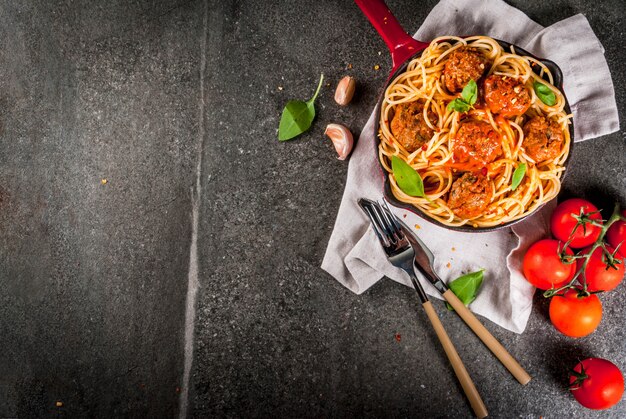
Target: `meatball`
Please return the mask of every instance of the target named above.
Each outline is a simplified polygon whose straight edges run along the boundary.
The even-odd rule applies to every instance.
[[[556,158],[559,154],[565,141],[563,131],[560,125],[555,121],[551,119],[547,119],[542,116],[535,116],[526,123],[523,128],[524,135],[523,146],[528,156],[529,156],[538,163]]]
[[[505,117],[515,116],[524,114],[530,106],[531,102],[531,97],[529,93],[522,83],[513,78],[507,76],[491,75],[485,79],[484,86],[484,99],[491,112],[499,114]]]
[[[428,142],[433,137],[433,131],[427,124],[423,116],[424,104],[419,101],[397,105],[394,109],[395,113],[391,122],[391,132],[399,143],[410,153],[415,151]],[[437,123],[437,116],[429,109],[428,114],[429,121],[434,125]]]
[[[479,173],[467,172],[455,181],[452,185],[447,204],[454,214],[463,219],[468,219],[476,217],[482,214],[489,204],[493,194],[491,185],[487,177]]]
[[[494,130],[490,124],[482,121],[472,120],[460,123],[460,126],[454,138],[453,149],[454,161],[460,163],[468,163],[483,166],[493,161],[502,154],[501,141],[500,135]]]
[[[452,52],[445,64],[443,72],[445,86],[449,92],[454,93],[460,92],[471,79],[478,81],[484,73],[487,68],[489,60],[478,51],[468,47],[460,47]]]

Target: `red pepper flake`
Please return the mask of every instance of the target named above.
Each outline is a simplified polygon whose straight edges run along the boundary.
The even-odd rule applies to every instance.
[[[398,333],[396,333],[395,336],[395,340],[398,342],[402,341],[401,340],[401,335]]]
[[[422,150],[425,151],[428,149],[428,145],[426,144],[425,143],[422,147]]]
[[[483,167],[481,170],[481,174],[484,176],[486,176],[488,172],[488,171],[487,167]]]
[[[406,218],[407,216],[407,214],[403,214],[403,218]]]

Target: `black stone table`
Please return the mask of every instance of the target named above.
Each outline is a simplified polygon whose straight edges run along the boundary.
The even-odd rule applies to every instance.
[[[319,268],[336,217],[348,164],[339,160],[323,131],[328,122],[343,122],[357,135],[371,112],[391,65],[384,45],[352,1],[305,2],[148,0],[95,2],[19,1],[0,2],[0,417],[412,417],[469,417],[470,409],[411,289],[386,280],[357,297]],[[626,371],[625,285],[603,297],[604,318],[597,332],[578,341],[559,335],[548,322],[546,301],[537,295],[527,331],[517,336],[486,321],[487,326],[536,378],[525,388],[519,385],[457,317],[440,303],[434,304],[494,417],[626,417],[626,401],[602,414],[581,408],[565,388],[566,372],[580,357],[607,357]],[[622,121],[626,120],[624,25],[626,18],[622,1],[559,0],[548,2],[513,2],[532,18],[544,26],[583,12],[606,49]],[[626,205],[625,134],[621,132],[577,145],[563,195],[585,196],[607,209],[615,199]],[[281,109],[289,98],[309,98],[322,71],[328,78],[317,103],[318,117],[311,131],[290,143],[277,143],[276,134]],[[388,1],[405,29],[413,33],[436,2]],[[349,107],[339,109],[332,99],[335,82],[348,73],[358,80],[358,96]]]

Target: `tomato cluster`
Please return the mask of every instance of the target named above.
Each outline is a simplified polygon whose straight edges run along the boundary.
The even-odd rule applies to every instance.
[[[551,298],[549,312],[551,322],[558,331],[569,337],[582,337],[591,334],[599,326],[602,316],[602,304],[597,294],[615,289],[622,282],[625,273],[623,260],[626,256],[626,210],[620,213],[618,205],[609,219],[604,222],[598,210],[591,202],[581,199],[570,199],[559,204],[552,215],[550,225],[553,239],[540,240],[529,247],[523,259],[523,273],[527,280],[539,289],[546,290],[543,295]],[[624,391],[624,379],[620,369],[609,361],[597,358],[590,358],[579,363],[571,372],[570,387],[574,396],[580,404],[591,409],[606,409],[619,402]]]
[[[602,220],[600,212],[591,202],[576,198],[567,200],[559,204],[553,213],[550,222],[551,231],[554,238],[541,240],[530,246],[523,259],[523,272],[527,280],[539,289],[548,290],[543,294],[549,297],[553,297],[550,303],[550,318],[556,329],[567,336],[580,337],[588,335],[596,329],[602,319],[602,305],[596,293],[615,289],[624,278],[624,265],[621,254],[626,253],[626,233],[625,210],[621,215],[617,209],[606,223]],[[580,249],[575,255],[573,249]]]

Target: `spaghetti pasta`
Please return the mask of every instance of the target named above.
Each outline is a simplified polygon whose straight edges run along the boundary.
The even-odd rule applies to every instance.
[[[553,76],[545,65],[532,57],[518,55],[512,46],[508,52],[494,39],[484,36],[464,38],[445,36],[433,40],[423,53],[409,62],[408,67],[387,86],[381,106],[379,129],[379,158],[388,175],[392,193],[400,201],[414,206],[433,219],[447,226],[493,227],[524,217],[555,197],[560,189],[560,181],[571,143],[569,125],[571,116],[566,114],[564,96],[553,84]],[[446,73],[453,64],[459,68],[479,68],[478,79],[479,90],[478,101],[466,113],[449,109],[449,103],[462,95],[457,91],[451,92],[458,81],[457,74]],[[426,189],[423,197],[408,196],[397,184],[391,164],[392,155],[403,159],[420,174]],[[547,106],[532,88],[535,82],[543,83],[554,95],[555,103]],[[512,183],[515,170],[522,164],[527,165],[523,181],[513,190]],[[463,62],[463,50],[469,58]],[[490,99],[490,88],[494,93]]]

